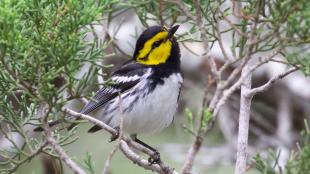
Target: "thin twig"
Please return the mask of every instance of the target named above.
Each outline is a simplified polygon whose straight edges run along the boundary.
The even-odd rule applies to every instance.
[[[266,83],[265,84],[255,88],[253,88],[249,91],[249,95],[253,96],[259,93],[263,92],[267,90],[275,83],[279,80],[292,73],[300,69],[297,67],[293,67],[295,68],[292,68],[272,78]]]
[[[223,91],[223,95],[222,96],[217,103],[214,109],[214,111],[213,113],[215,117],[218,114],[219,110],[222,106],[222,105],[226,103],[227,99],[238,89],[239,89],[242,83],[246,77],[246,74],[242,75],[241,76],[230,88],[229,88]],[[280,52],[280,49],[277,49],[277,50],[265,58],[259,60],[256,64],[252,65],[249,69],[249,73],[251,73],[257,69],[257,68],[266,63],[274,57]]]
[[[14,173],[19,167],[20,166],[25,163],[30,161],[33,158],[43,151],[44,147],[48,146],[47,145],[47,142],[46,141],[42,143],[42,145],[34,151],[26,158],[20,161],[18,161],[15,165],[14,163],[14,167],[13,167],[7,171],[11,172],[9,173]],[[3,157],[3,155],[0,156]]]
[[[199,29],[203,43],[204,48],[204,52],[201,56],[206,58],[211,69],[211,72],[216,82],[220,82],[220,76],[218,72],[217,66],[215,62],[214,57],[212,57],[210,53],[211,51],[209,45],[208,35],[206,31],[205,26],[204,20],[201,8],[201,5],[199,0],[194,0],[194,5],[196,12],[197,16],[195,17],[191,16],[189,11],[185,5],[184,3],[179,0],[175,1],[174,1],[176,5],[178,5],[183,12],[190,18],[195,22]],[[197,134],[193,143],[187,153],[187,156],[182,168],[181,173],[184,174],[190,173],[196,156],[200,149],[203,141],[204,130],[201,129],[201,128],[202,123],[199,128],[198,134]],[[205,105],[206,101],[202,104]],[[204,105],[202,109],[206,108],[205,107]],[[200,115],[203,116],[203,114]]]
[[[224,47],[222,36],[221,31],[220,33],[219,18],[219,9],[215,11],[216,15],[215,13],[215,24],[214,29],[216,33],[217,37],[217,40],[218,42],[223,55],[224,59],[225,60],[227,61],[231,59],[229,58],[227,53]]]
[[[198,134],[195,138],[194,144],[193,142],[190,148],[187,153],[186,158],[186,160],[181,170],[181,173],[184,174],[190,174],[191,172],[191,170],[193,166],[194,161],[196,156],[199,151],[203,141],[203,138],[200,136]]]
[[[45,135],[45,138],[48,144],[52,146],[55,151],[68,167],[73,170],[75,174],[86,174],[86,172],[79,166],[67,155],[65,151],[58,143],[54,138],[51,131],[49,126],[47,122],[48,113],[49,111],[49,107],[48,105],[44,103],[43,105],[42,103],[38,110],[38,117],[41,118]]]
[[[109,126],[105,124],[99,120],[88,115],[87,115],[80,113],[77,112],[67,108],[63,107],[62,110],[63,111],[77,118],[81,118],[86,120],[92,123],[92,124],[100,126],[102,128],[111,134],[116,136],[117,135],[117,131]]]
[[[109,154],[104,166],[103,172],[101,173],[105,174],[109,174],[110,170],[110,166],[112,159],[114,155],[118,149],[119,147],[119,143],[117,143],[113,148]]]
[[[224,17],[223,18],[230,26],[231,27],[235,30],[233,31],[236,31],[239,35],[244,37],[247,38],[248,36],[248,34],[241,31],[231,20],[226,17],[224,13],[220,10],[218,11],[220,12],[222,16],[220,17]]]
[[[175,0],[171,1],[167,1],[173,3],[179,7],[181,11],[185,14],[185,16],[194,21],[196,20],[196,17],[193,15],[192,14],[187,8],[181,0]]]

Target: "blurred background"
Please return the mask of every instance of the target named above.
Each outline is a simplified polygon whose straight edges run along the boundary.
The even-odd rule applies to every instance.
[[[271,147],[279,156],[279,165],[285,165],[290,158],[291,150],[296,148],[295,144],[299,139],[300,131],[304,129],[305,121],[309,123],[310,117],[310,79],[298,70],[273,85],[271,89],[254,97],[251,110],[249,146],[249,162],[258,152],[263,156],[267,156]],[[199,37],[198,32],[190,32],[194,24],[183,22],[176,34],[180,41],[182,65],[182,71],[184,79],[178,111],[172,125],[159,134],[142,136],[141,139],[157,148],[161,153],[162,159],[176,169],[181,169],[186,153],[192,142],[194,137],[185,131],[182,125],[187,125],[186,111],[190,111],[194,117],[198,116],[201,109],[204,92],[210,70],[206,59],[200,55],[204,52],[203,43],[183,40],[182,35],[190,33]],[[193,173],[203,173],[224,174],[233,172],[236,154],[238,119],[239,111],[240,91],[236,91],[221,109],[214,129],[208,134],[195,162]],[[97,62],[98,64],[114,66],[100,70],[97,80],[99,84],[103,82],[113,70],[129,59],[133,53],[136,40],[145,27],[134,8],[129,8],[115,11],[110,21],[102,20],[92,25],[93,32],[88,32],[85,38],[86,41],[95,41],[99,44],[113,38],[112,43],[104,52],[111,55]],[[76,142],[65,146],[69,155],[81,165],[90,155],[94,163],[96,173],[100,173],[107,157],[116,142],[109,143],[109,134],[103,131],[89,135],[86,130],[92,125],[85,123],[79,126],[76,131],[79,136]],[[264,84],[272,77],[286,70],[288,65],[280,63],[286,61],[282,56],[278,56],[272,61],[264,65],[255,71],[252,79],[253,87]],[[44,155],[40,155],[27,163],[23,164],[16,172],[17,174],[30,173],[50,173],[45,168],[58,166],[58,162]],[[152,173],[133,164],[118,151],[112,161],[111,173]],[[224,64],[224,56],[217,41],[211,43],[211,55],[219,66]],[[230,58],[234,58],[230,49],[233,40],[231,31],[222,34],[224,46]],[[86,62],[75,77],[82,78],[90,69],[91,64]],[[67,106],[77,111],[81,110],[82,104],[76,100],[67,104]],[[0,137],[0,149],[8,148],[9,144],[4,137]],[[148,19],[143,21],[149,25],[163,25],[155,20]],[[230,27],[224,22],[220,22],[220,28],[224,31]],[[259,173],[256,169],[250,166],[247,173],[252,174]],[[225,73],[227,77],[232,71],[235,66],[231,65]],[[231,5],[230,1],[223,4],[222,9]],[[228,16],[233,22],[238,20],[234,16]],[[90,91],[95,91],[101,85],[88,89]],[[263,56],[268,53],[262,53],[255,56]],[[213,86],[209,92],[212,97]],[[70,173],[65,167],[65,173]],[[146,14],[151,18],[153,14]],[[15,140],[18,142],[18,135]]]

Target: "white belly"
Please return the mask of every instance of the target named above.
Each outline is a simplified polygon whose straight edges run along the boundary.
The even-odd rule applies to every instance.
[[[164,85],[160,85],[156,86],[154,90],[147,94],[145,94],[149,91],[145,88],[147,80],[142,81],[133,89],[121,95],[122,99],[120,104],[119,96],[113,100],[113,103],[110,103],[110,108],[115,108],[115,106],[121,106],[121,109],[116,109],[112,112],[106,112],[102,115],[103,120],[109,120],[108,123],[110,126],[115,127],[119,126],[120,120],[120,115],[124,116],[123,117],[123,128],[125,132],[132,134],[146,134],[153,133],[157,132],[170,125],[173,120],[177,107],[178,101],[179,91],[181,87],[182,82],[182,78],[180,74],[173,74],[168,77],[164,79]],[[138,89],[141,92],[138,92],[134,95],[130,95],[133,91]],[[121,110],[123,110],[123,114],[119,114]]]

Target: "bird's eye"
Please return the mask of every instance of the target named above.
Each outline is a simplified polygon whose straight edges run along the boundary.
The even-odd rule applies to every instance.
[[[154,48],[158,47],[159,45],[160,47],[161,41],[155,41],[152,46]]]

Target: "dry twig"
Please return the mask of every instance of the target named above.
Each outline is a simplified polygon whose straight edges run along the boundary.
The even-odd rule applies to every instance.
[[[58,143],[54,138],[52,134],[52,132],[47,122],[48,112],[49,114],[49,109],[50,109],[48,105],[44,103],[43,105],[42,103],[38,110],[38,117],[40,117],[43,125],[43,129],[45,134],[45,138],[48,144],[52,146],[55,151],[68,167],[73,170],[75,174],[86,174],[86,172],[78,165],[67,155],[65,151]]]

